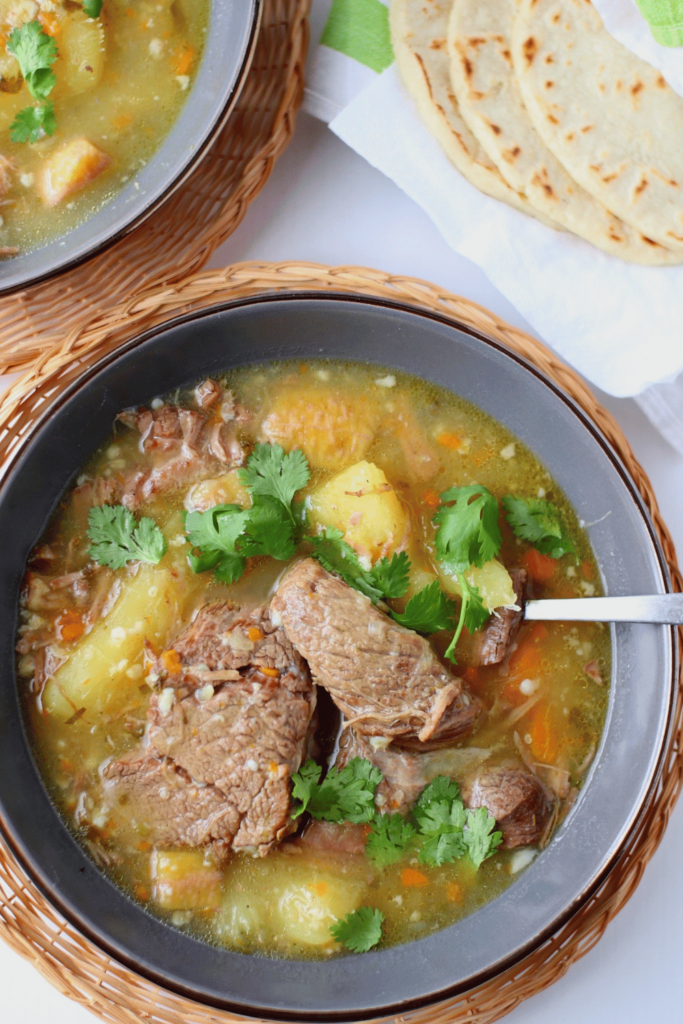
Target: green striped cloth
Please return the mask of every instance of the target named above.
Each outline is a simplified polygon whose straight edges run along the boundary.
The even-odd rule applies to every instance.
[[[654,39],[661,45],[669,47],[677,47],[683,45],[683,0],[636,0],[637,5],[641,12],[648,22]]]
[[[322,44],[368,67],[379,74],[390,66],[394,59],[390,36],[388,7],[380,0],[333,0],[321,40]]]

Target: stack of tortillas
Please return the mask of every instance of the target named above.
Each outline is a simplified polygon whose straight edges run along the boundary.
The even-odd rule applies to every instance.
[[[632,54],[608,34],[589,0],[391,0],[392,37],[398,68],[424,119],[459,172],[482,191],[557,228],[568,230],[621,259],[653,266],[683,264],[683,99],[669,87],[659,72]]]

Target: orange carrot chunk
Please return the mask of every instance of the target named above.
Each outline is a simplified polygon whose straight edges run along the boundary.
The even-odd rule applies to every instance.
[[[521,561],[523,565],[528,571],[533,580],[539,583],[547,583],[555,573],[558,565],[556,560],[533,549],[526,552]]]
[[[403,885],[407,887],[422,887],[429,884],[429,878],[422,872],[414,868],[406,867],[401,870],[401,880]]]

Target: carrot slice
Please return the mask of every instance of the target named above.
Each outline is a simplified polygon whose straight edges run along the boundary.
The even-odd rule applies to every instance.
[[[539,583],[547,583],[556,572],[558,564],[557,560],[543,554],[532,548],[526,552],[521,561],[523,565],[528,571],[533,580]]]
[[[530,711],[530,723],[528,733],[531,740],[530,746],[532,754],[541,762],[545,764],[553,764],[557,763],[563,741],[555,720],[552,707],[547,701],[541,701]]]
[[[401,870],[401,880],[403,885],[407,887],[422,887],[429,884],[429,878],[422,872],[414,868],[406,867]]]
[[[444,447],[457,451],[462,447],[462,440],[459,435],[452,433],[442,433],[437,438],[437,442]]]

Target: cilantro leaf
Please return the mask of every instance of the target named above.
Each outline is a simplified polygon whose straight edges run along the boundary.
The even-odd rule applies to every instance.
[[[466,813],[457,783],[446,776],[437,776],[422,792],[413,809],[413,814],[417,822],[420,834],[424,837],[418,856],[419,861],[429,866],[439,866],[453,861],[463,856],[467,849],[462,833],[466,822]]]
[[[188,541],[195,550],[188,555],[188,561],[194,572],[201,572],[213,569],[218,580],[225,583],[234,583],[241,577],[246,567],[246,557],[237,550],[236,543],[245,531],[250,511],[233,504],[215,506],[205,512],[189,512],[185,518],[185,527]]]
[[[373,566],[370,573],[376,585],[386,599],[394,599],[402,597],[407,589],[409,580],[410,561],[406,551],[392,554],[391,561],[385,556]]]
[[[56,130],[56,120],[52,102],[47,102],[38,106],[24,108],[16,114],[10,126],[10,141],[17,143],[35,143],[45,136],[52,136]]]
[[[342,530],[332,527],[322,529],[319,533],[307,537],[313,548],[313,554],[326,570],[337,574],[348,584],[366,595],[375,603],[383,596],[381,590],[376,584],[370,572],[363,568],[354,549],[344,540]]]
[[[102,8],[103,0],[83,0],[82,4],[83,10],[90,19],[96,19],[100,15]]]
[[[456,781],[447,776],[438,775],[421,791],[415,806],[416,810],[424,810],[430,807],[433,802],[452,801],[458,798],[460,794],[460,790]]]
[[[538,551],[556,559],[568,553],[575,553],[575,547],[570,537],[563,527],[558,508],[548,500],[537,498],[523,498],[511,495],[502,498],[502,503],[506,511],[506,517],[516,536],[531,543]]]
[[[238,470],[238,476],[253,496],[260,495],[276,499],[283,505],[294,524],[294,517],[291,509],[292,501],[296,492],[307,484],[310,478],[310,472],[306,458],[301,450],[296,449],[286,454],[280,444],[258,444],[247,462],[246,467]]]
[[[417,834],[417,829],[398,812],[390,815],[385,813],[376,815],[373,822],[371,830],[368,835],[365,849],[366,855],[380,867],[384,867],[394,863],[401,859],[411,842]]]
[[[247,514],[244,536],[240,541],[240,552],[246,556],[267,555],[280,560],[287,560],[296,553],[296,545],[293,533],[293,522],[287,510],[279,500],[270,496],[256,494],[252,509],[246,510]]]
[[[452,570],[466,571],[473,565],[479,567],[496,556],[500,548],[502,540],[498,520],[498,505],[494,496],[484,487],[479,485],[450,488],[441,495],[442,504],[433,517],[433,522],[439,525],[435,539],[437,557]]]
[[[19,63],[20,69],[32,95],[40,100],[46,99],[56,83],[56,77],[50,66],[57,58],[58,52],[55,40],[44,31],[39,21],[34,20],[18,28],[13,28],[6,45],[7,51],[14,55]]]
[[[384,920],[384,916],[380,910],[367,907],[362,907],[340,919],[330,926],[330,931],[333,937],[353,952],[364,952],[378,944],[382,936],[382,924]]]
[[[132,512],[120,505],[112,506],[104,505],[91,508],[89,512],[87,534],[92,543],[89,552],[90,557],[99,564],[108,566],[114,569],[122,568],[127,562],[136,560],[157,564],[166,552],[166,541],[162,532],[152,519],[143,517],[137,524]]]
[[[438,581],[434,580],[409,599],[403,613],[392,612],[392,616],[396,622],[407,628],[430,635],[441,630],[454,628],[456,605],[441,589]]]
[[[461,590],[461,603],[459,619],[452,639],[444,655],[454,662],[456,662],[454,651],[462,631],[463,626],[466,626],[469,632],[474,632],[482,626],[488,619],[490,615],[488,609],[484,606],[483,601],[476,586],[468,582],[462,571],[456,570],[456,574]]]
[[[292,777],[292,798],[298,802],[293,813],[294,818],[298,817],[308,808],[314,789],[318,785],[322,769],[314,760],[308,759]]]
[[[367,759],[354,758],[342,770],[332,767],[323,781],[319,783],[320,769],[310,758],[292,778],[294,785],[293,794],[301,803],[294,806],[293,816],[298,817],[305,809],[316,819],[340,823],[344,821],[359,823],[372,821],[375,813],[375,792],[384,775]]]
[[[295,554],[294,526],[290,511],[279,499],[269,495],[256,493],[252,507],[246,509],[234,504],[218,505],[204,512],[191,512],[186,515],[185,526],[188,540],[195,550],[188,555],[188,561],[194,572],[201,572],[213,569],[217,579],[225,583],[234,583],[244,574],[247,557],[267,556],[286,561]]]
[[[383,598],[396,598],[402,596],[407,588],[410,565],[410,560],[405,552],[394,553],[391,559],[384,557],[369,569],[363,568],[356,552],[344,539],[342,531],[334,527],[321,528],[319,533],[304,538],[312,545],[314,557],[318,559],[325,569],[338,575],[348,584],[366,595],[374,603]]]
[[[467,825],[463,833],[463,838],[470,857],[478,869],[482,862],[493,854],[502,841],[502,832],[493,830],[495,826],[495,820],[484,806],[473,810],[467,810]]]
[[[440,832],[427,839],[422,846],[418,855],[419,861],[427,866],[434,867],[447,863],[451,863],[464,855],[466,848],[462,832],[454,830]]]

